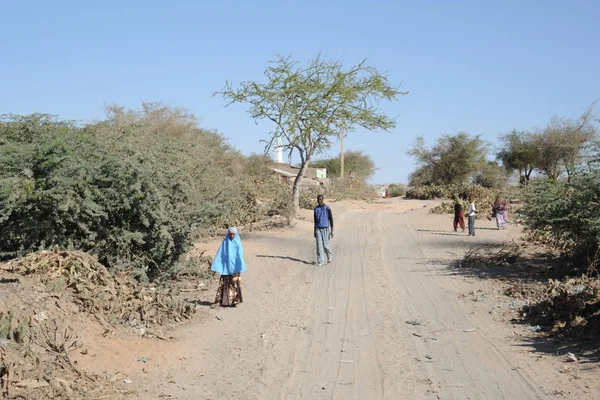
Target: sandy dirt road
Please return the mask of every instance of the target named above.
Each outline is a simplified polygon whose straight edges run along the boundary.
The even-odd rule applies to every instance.
[[[426,202],[392,201],[382,204],[332,204],[336,222],[332,263],[321,267],[311,264],[315,260],[311,218],[297,222],[293,229],[271,232],[242,234],[249,271],[243,275],[244,303],[233,309],[211,309],[205,305],[214,299],[213,289],[201,293],[200,320],[176,331],[176,343],[158,343],[147,351],[146,373],[132,373],[138,398],[217,399],[544,399],[567,394],[567,398],[594,398],[594,390],[578,385],[557,366],[556,360],[535,355],[530,347],[510,337],[516,328],[493,318],[491,302],[487,308],[459,296],[476,288],[479,280],[465,278],[451,271],[447,265],[476,243],[506,241],[516,230],[495,231],[491,223],[480,220],[476,238],[452,232],[450,216],[429,215]]]

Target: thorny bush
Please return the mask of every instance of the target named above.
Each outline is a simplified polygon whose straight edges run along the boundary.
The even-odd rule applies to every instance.
[[[500,195],[510,198],[514,195],[501,191],[487,188],[482,186],[462,184],[453,184],[451,185],[433,185],[413,187],[409,188],[406,193],[406,197],[410,199],[434,199],[438,198],[447,199],[451,199],[457,194],[466,199],[471,196],[477,208],[482,216],[491,211],[491,208],[497,196]],[[439,206],[431,209],[430,212],[440,214],[452,213],[454,209],[454,202],[445,202]]]
[[[541,179],[533,181],[524,192],[525,207],[523,209],[524,221],[529,232],[530,237],[542,239],[553,247],[562,249],[572,260],[574,265],[592,265],[597,257],[600,243],[600,215],[597,210],[600,205],[600,173],[595,172],[571,177],[570,182]]]
[[[100,262],[112,270],[131,269],[133,274],[142,279],[166,277],[193,240],[231,224],[251,224],[270,214],[290,212],[280,200],[279,184],[269,176],[264,157],[245,157],[231,147],[220,134],[199,128],[196,119],[182,110],[154,104],[144,104],[142,111],[131,111],[109,106],[107,120],[83,126],[42,114],[23,116],[3,115],[0,121],[0,259],[9,259],[47,248],[77,249],[96,254]]]

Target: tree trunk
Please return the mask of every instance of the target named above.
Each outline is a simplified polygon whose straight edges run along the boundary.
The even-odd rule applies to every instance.
[[[519,168],[519,184],[523,186],[524,184],[525,186],[525,179],[526,179],[524,174],[524,170],[521,168]]]
[[[292,200],[295,213],[299,210],[300,187],[301,182],[304,177],[304,174],[308,166],[309,161],[308,160],[301,165],[299,172],[294,181],[292,193]]]
[[[527,184],[529,183],[531,174],[533,172],[534,168],[527,168],[525,171],[525,179]]]

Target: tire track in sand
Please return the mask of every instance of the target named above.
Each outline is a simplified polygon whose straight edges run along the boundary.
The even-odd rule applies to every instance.
[[[318,398],[329,399],[379,399],[383,396],[375,343],[365,299],[367,295],[364,278],[366,262],[365,257],[368,253],[367,232],[373,229],[372,223],[366,219],[354,220],[344,213],[336,225],[336,235],[332,242],[334,261],[330,264],[320,267],[315,273],[307,301],[307,317],[310,321],[312,334],[309,340],[296,347],[298,356],[294,367],[287,380],[283,383],[279,398],[291,398],[308,399]]]
[[[465,329],[473,326],[468,317],[453,300],[448,298],[438,279],[445,279],[431,271],[432,264],[427,256],[438,256],[445,247],[423,250],[411,221],[418,213],[397,215],[382,210],[379,214],[377,226],[382,230],[382,256],[387,278],[406,291],[408,299],[404,313],[426,324],[415,332],[421,337],[411,336],[416,352],[413,357],[424,367],[418,373],[427,375],[416,378],[429,383],[431,387],[429,391],[439,398],[450,399],[478,398],[485,399],[536,399],[543,398],[532,378],[521,372],[509,362],[504,352],[480,331],[464,332]],[[423,337],[431,337],[431,331],[440,332],[438,341],[421,339]],[[402,321],[397,320],[397,326],[401,327]]]

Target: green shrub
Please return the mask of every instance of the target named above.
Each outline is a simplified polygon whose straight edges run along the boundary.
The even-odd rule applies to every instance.
[[[402,184],[390,184],[388,188],[390,198],[391,197],[400,197],[405,195],[406,193],[406,185]]]
[[[445,187],[437,185],[428,185],[426,186],[415,186],[408,188],[405,194],[408,199],[415,199],[424,200],[440,198],[449,198],[448,194],[449,190]]]
[[[340,200],[371,200],[379,196],[371,186],[362,179],[356,178],[333,178],[328,188],[328,192],[325,196],[331,199]]]
[[[456,193],[466,198],[472,196],[476,206],[482,216],[485,212],[490,211],[493,204],[496,198],[500,194],[510,199],[515,195],[506,191],[502,192],[476,185],[458,184],[450,185],[432,185],[412,187],[407,190],[406,197],[412,199],[419,199],[423,200],[430,199],[452,199]],[[451,208],[449,204],[445,204],[432,210],[435,213],[442,213],[453,212],[453,205]]]
[[[600,202],[600,172],[573,176],[569,182],[544,179],[532,180],[523,194],[525,205],[522,210],[526,227],[531,233],[544,236],[551,239],[553,246],[565,249],[568,253],[584,262],[588,262],[596,258],[599,246],[600,230],[600,216],[598,209]]]
[[[300,195],[300,208],[304,209],[311,210],[315,208],[317,204],[317,202],[316,198],[318,194],[311,191],[302,191]]]
[[[369,155],[365,154],[360,150],[351,150],[344,153],[344,167],[346,176],[353,176],[357,179],[366,180],[374,175],[377,169],[374,162]],[[319,160],[315,160],[311,162],[311,167],[316,168],[326,168],[328,177],[339,177],[341,172],[341,163],[340,156],[332,158]]]
[[[129,267],[148,272],[150,276],[171,264],[187,248],[189,229],[173,211],[172,202],[167,193],[163,193],[149,175],[138,165],[109,153],[93,137],[83,134],[80,129],[73,127],[66,128],[57,123],[55,130],[47,129],[29,138],[27,134],[45,125],[32,120],[30,126],[3,124],[2,136],[17,138],[0,149],[0,176],[2,180],[2,189],[0,193],[0,228],[4,234],[1,245],[3,258],[21,256],[29,252],[56,246],[69,249],[79,249],[95,253],[103,264],[111,268]]]
[[[166,276],[193,240],[232,224],[250,224],[270,213],[287,212],[286,206],[275,193],[281,186],[271,177],[263,157],[246,158],[231,148],[220,134],[198,128],[195,119],[183,111],[154,104],[144,104],[143,111],[129,111],[112,107],[107,120],[82,127],[41,114],[23,117],[8,115],[0,120],[0,258],[5,259],[52,247],[82,250],[96,254],[100,262],[111,269],[128,269],[142,279]]]

